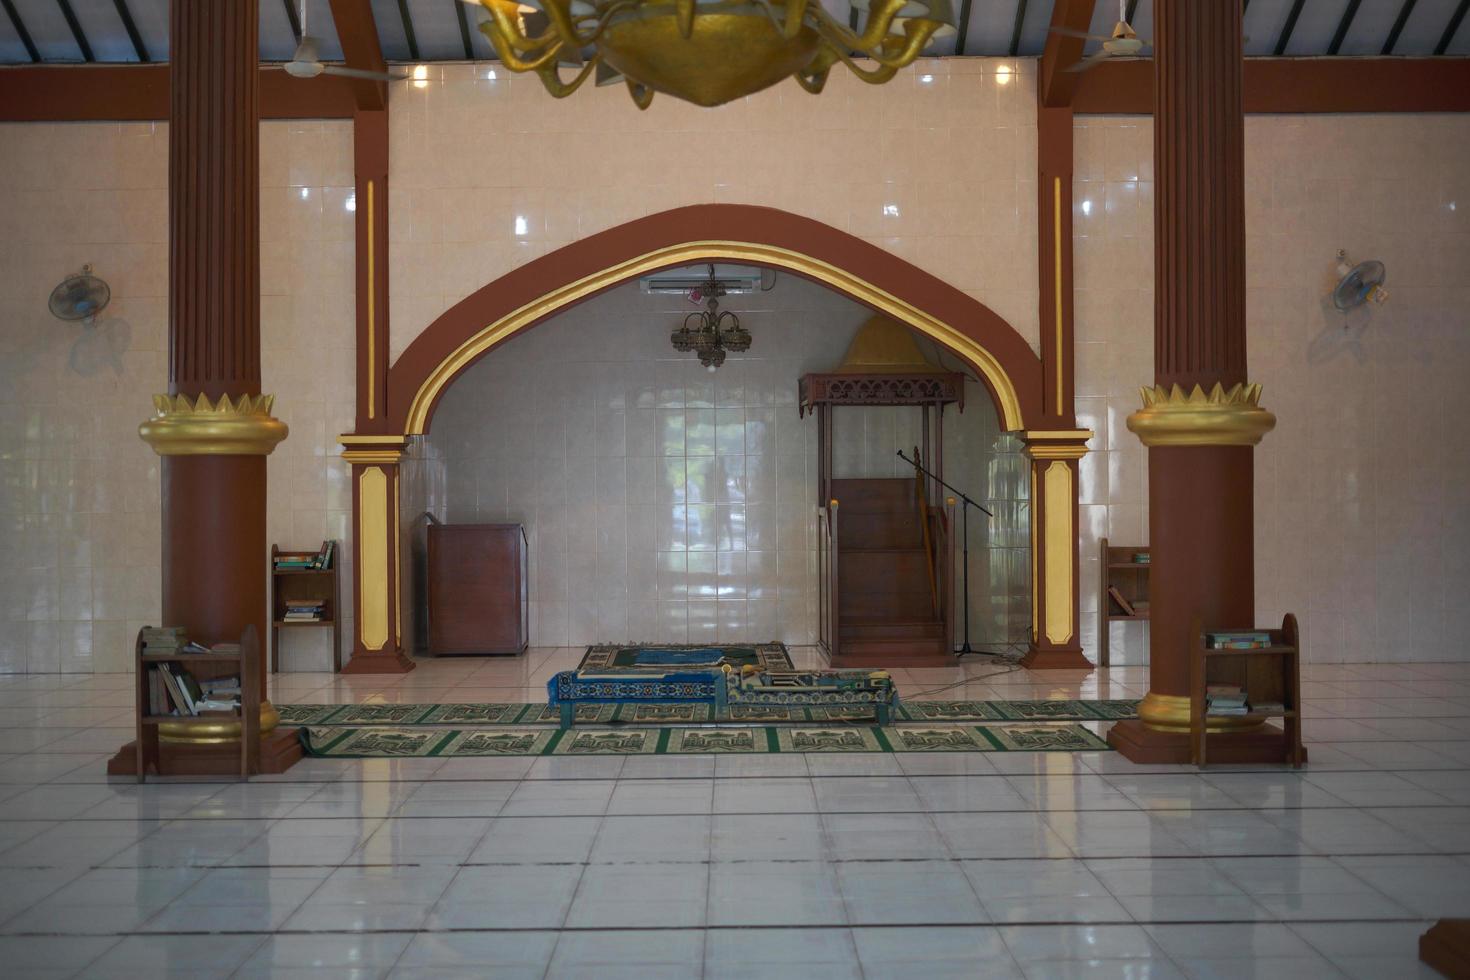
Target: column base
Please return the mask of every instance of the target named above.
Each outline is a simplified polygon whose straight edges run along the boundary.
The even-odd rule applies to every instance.
[[[1096,666],[1084,656],[1080,648],[1042,646],[1033,642],[1019,663],[1023,668],[1043,670],[1058,669],[1092,671]]]
[[[1419,938],[1419,959],[1446,977],[1470,977],[1470,919],[1441,919]]]
[[[400,651],[377,651],[375,652],[354,652],[353,656],[341,670],[341,674],[374,674],[405,673],[414,669],[417,665],[415,661]]]
[[[1187,732],[1163,731],[1148,727],[1143,721],[1130,719],[1116,723],[1107,734],[1108,744],[1130,761],[1146,764],[1190,764],[1189,736]],[[1212,764],[1290,764],[1289,743],[1282,729],[1271,725],[1262,725],[1257,729],[1248,731],[1212,733],[1208,735],[1208,761]],[[1303,748],[1302,759],[1306,761],[1308,752]]]
[[[158,774],[172,776],[238,775],[240,771],[240,750],[238,742],[224,742],[213,745],[190,745],[161,741],[159,747]],[[258,774],[283,774],[304,756],[297,728],[293,728],[275,730],[260,737]],[[107,762],[107,775],[112,776],[136,776],[136,750],[134,742],[128,742]]]

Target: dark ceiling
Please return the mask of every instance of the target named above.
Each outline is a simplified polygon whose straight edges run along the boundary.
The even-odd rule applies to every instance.
[[[1397,56],[1470,55],[1470,0],[1245,0],[1244,30],[1247,56]],[[0,0],[0,64],[158,61],[168,59],[168,0]],[[475,26],[487,15],[482,9],[454,0],[371,0],[384,55],[390,62],[491,60],[495,54]],[[963,21],[961,35],[936,42],[929,51],[934,55],[1035,56],[1042,52],[1054,0],[956,0]],[[295,44],[298,0],[259,0],[262,61],[289,61]],[[337,61],[342,57],[327,0],[308,0],[308,28],[322,40],[322,58]],[[1124,0],[1132,24],[1144,38],[1151,33],[1153,0]],[[1097,0],[1093,33],[1108,34],[1119,12],[1114,0]],[[848,0],[821,0],[830,11],[845,19],[852,13]]]

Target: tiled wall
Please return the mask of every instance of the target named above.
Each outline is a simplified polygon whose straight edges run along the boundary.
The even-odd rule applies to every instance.
[[[0,578],[0,672],[131,670],[132,636],[144,622],[158,622],[160,582],[159,461],[136,431],[151,411],[151,394],[166,390],[167,128],[160,124],[0,125],[0,528],[8,553]],[[270,459],[270,536],[277,542],[316,547],[323,537],[344,535],[350,505],[334,437],[349,426],[352,382],[353,304],[350,125],[344,123],[267,123],[262,126],[262,317],[264,390],[277,394],[276,413],[291,426],[291,436]],[[46,310],[50,288],[88,262],[112,287],[112,301],[94,327],[57,321]],[[286,650],[284,665],[326,664],[329,650],[325,634]]]
[[[659,96],[644,113],[631,106],[624,87],[584,88],[565,100],[551,99],[535,76],[511,74],[495,64],[430,66],[428,80],[395,86],[391,106],[391,350],[394,358],[431,322],[453,303],[520,264],[575,240],[646,215],[691,204],[720,202],[771,206],[812,218],[872,242],[978,298],[1037,345],[1035,62],[1000,59],[937,59],[919,62],[881,87],[861,82],[839,65],[818,97],[788,82],[713,110]]]
[[[1307,657],[1316,662],[1462,659],[1470,620],[1470,431],[1460,422],[1470,347],[1470,119],[1448,116],[1248,117],[1246,126],[1247,308],[1251,378],[1264,384],[1263,402],[1279,419],[1256,453],[1256,603],[1259,623],[1275,622],[1288,610],[1299,615]],[[1105,534],[1124,544],[1146,541],[1146,454],[1123,422],[1138,404],[1136,388],[1152,380],[1152,131],[1147,118],[1092,118],[1077,123],[1075,202],[1079,421],[1099,432],[1083,468],[1083,620],[1095,630],[1097,538]],[[1328,301],[1339,247],[1356,261],[1375,257],[1387,263],[1388,305],[1343,316]],[[1114,623],[1114,646],[1129,663],[1147,658],[1145,626]]]
[[[642,295],[634,283],[604,294],[509,342],[473,367],[447,392],[403,485],[406,527],[427,507],[449,523],[515,521],[525,525],[531,542],[532,645],[578,645],[600,641],[815,641],[814,510],[816,499],[816,423],[796,413],[796,380],[803,372],[833,369],[870,310],[797,277],[781,275],[770,293],[728,298],[722,305],[737,312],[754,336],[753,348],[710,375],[693,357],[671,351],[668,333],[692,307],[676,297]],[[990,501],[1006,531],[972,520],[974,638],[1000,644],[1029,623],[1029,567],[1025,562],[1024,465],[1008,441],[1001,443],[993,408],[983,387],[971,384],[965,414],[948,413],[945,463],[951,480]],[[905,476],[896,449],[911,450],[918,438],[917,409],[839,409],[835,424],[839,476]]]

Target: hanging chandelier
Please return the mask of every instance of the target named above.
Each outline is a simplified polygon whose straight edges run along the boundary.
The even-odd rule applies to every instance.
[[[869,13],[862,32],[854,31],[827,12],[818,0],[478,0],[492,16],[479,26],[509,71],[536,73],[553,97],[569,96],[590,76],[600,85],[624,82],[637,106],[646,108],[657,91],[707,108],[749,95],[793,75],[806,91],[820,93],[833,66],[841,61],[862,80],[881,85],[912,62],[940,29],[951,32],[956,22],[951,0],[860,0],[855,6]],[[567,82],[562,79],[563,66],[576,72]]]
[[[689,294],[692,301],[705,301],[706,310],[688,314],[682,326],[671,332],[671,343],[674,349],[682,353],[695,352],[703,366],[713,373],[725,362],[727,352],[742,353],[750,349],[752,341],[751,333],[741,325],[738,317],[734,312],[718,310],[718,298],[726,293],[715,275],[714,265],[709,265],[710,278],[706,283]]]

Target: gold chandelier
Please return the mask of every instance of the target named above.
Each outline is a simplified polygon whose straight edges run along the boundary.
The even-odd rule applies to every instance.
[[[549,93],[558,98],[570,95],[590,76],[600,85],[624,81],[637,106],[646,109],[656,91],[702,106],[716,106],[769,87],[792,74],[806,91],[820,93],[833,66],[841,61],[864,81],[880,85],[913,61],[938,31],[956,24],[951,0],[870,0],[856,5],[869,11],[863,31],[851,30],[824,10],[819,0],[479,0],[492,16],[480,26],[508,70],[537,73]],[[561,78],[564,65],[576,71],[568,82]]]

